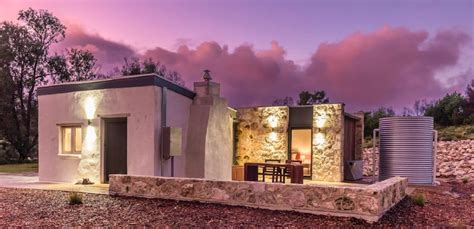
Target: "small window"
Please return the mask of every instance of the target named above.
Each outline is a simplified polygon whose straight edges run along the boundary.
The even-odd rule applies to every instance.
[[[62,142],[62,154],[79,154],[81,153],[82,145],[82,127],[80,126],[63,126],[62,128],[61,126]]]

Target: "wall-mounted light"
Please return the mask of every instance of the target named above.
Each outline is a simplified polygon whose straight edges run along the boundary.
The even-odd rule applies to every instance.
[[[269,135],[269,140],[272,141],[277,141],[278,139],[278,134],[275,132],[271,132]]]
[[[97,137],[95,129],[96,128],[92,126],[88,126],[86,130],[86,134],[85,139],[83,145],[84,145],[86,150],[88,151],[92,151],[95,149],[97,141]]]
[[[324,134],[320,133],[318,133],[315,135],[314,142],[318,147],[322,147],[325,143],[325,139]]]
[[[315,120],[316,127],[319,128],[323,128],[325,125],[327,120],[327,116],[324,114],[320,114],[322,115],[317,116]]]
[[[91,119],[87,119],[87,124],[89,127],[92,123],[92,120]]]
[[[270,127],[272,128],[276,128],[278,125],[278,117],[274,115],[270,115],[267,119],[267,121]]]
[[[97,107],[96,99],[92,96],[88,96],[84,101],[84,109],[86,114],[86,118],[89,120],[93,119],[96,111]]]

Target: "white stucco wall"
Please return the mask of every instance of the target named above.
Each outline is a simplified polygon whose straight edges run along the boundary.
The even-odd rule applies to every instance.
[[[142,175],[154,175],[156,170],[155,133],[154,120],[159,119],[159,112],[157,113],[155,107],[155,99],[160,99],[160,93],[155,93],[161,89],[154,86],[109,89],[73,92],[39,96],[39,181],[73,182],[83,177],[87,177],[96,182],[100,182],[101,171],[102,127],[101,117],[127,117],[127,169],[129,174]],[[82,158],[60,156],[60,129],[58,125],[68,123],[83,123],[83,141]],[[85,104],[89,97],[94,99],[96,108],[91,125],[97,138],[91,138],[88,132]]]
[[[192,103],[192,99],[181,95],[171,90],[166,90],[166,126],[171,127],[178,128],[182,129],[182,156],[176,156],[173,158],[174,164],[174,172],[173,176],[178,177],[185,177],[186,155],[186,150],[188,127],[189,116],[190,112],[190,107]],[[171,167],[172,159],[162,161],[163,168],[157,167],[158,169],[154,175],[171,176]],[[157,114],[161,114],[161,103],[161,99],[157,101],[160,106],[156,106],[155,109]],[[161,127],[161,120],[156,118],[156,127]],[[158,149],[159,152],[160,138],[156,138]],[[156,93],[161,95],[161,88],[157,88]],[[158,136],[161,132],[161,128],[157,128]],[[157,161],[161,164],[159,161],[160,157]]]
[[[206,140],[205,161],[204,166],[205,168],[204,177],[209,179],[224,180],[231,180],[232,176],[233,153],[232,152],[233,143],[232,134],[232,121],[226,100],[222,99],[215,99],[215,104],[210,108],[210,112],[206,136]]]

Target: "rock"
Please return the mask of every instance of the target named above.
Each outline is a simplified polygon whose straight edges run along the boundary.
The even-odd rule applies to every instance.
[[[461,196],[459,194],[454,192],[444,191],[443,194],[448,195],[454,198],[458,198]]]
[[[458,182],[462,182],[463,177],[467,176],[472,177],[474,176],[474,139],[469,140],[451,141],[440,141],[437,146],[436,165],[437,170],[435,175],[438,177],[448,177],[456,179]],[[377,163],[379,154],[377,147],[375,153],[376,160],[373,159],[374,153],[372,152],[372,148],[368,148],[363,151],[364,166],[363,170],[364,176],[370,176],[374,172],[372,167],[373,163]],[[378,173],[378,169],[376,165],[375,173]]]
[[[218,188],[212,188],[212,199],[217,200],[225,200],[229,199],[229,195],[223,190]]]

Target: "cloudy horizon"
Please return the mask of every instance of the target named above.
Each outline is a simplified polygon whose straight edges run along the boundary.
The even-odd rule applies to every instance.
[[[274,99],[289,96],[296,98],[301,90],[325,90],[332,102],[344,102],[350,110],[372,110],[381,106],[392,107],[398,111],[405,107],[411,107],[415,100],[425,99],[429,101],[455,91],[463,93],[469,81],[473,79],[473,30],[472,1],[455,1],[451,6],[447,1],[429,2],[397,4],[387,1],[377,5],[374,1],[367,1],[380,11],[371,16],[364,16],[364,8],[352,1],[339,1],[334,6],[325,1],[310,2],[300,1],[293,5],[286,1],[281,1],[272,8],[271,2],[265,1],[253,5],[248,1],[228,1],[228,9],[216,12],[214,7],[206,8],[204,3],[218,4],[213,1],[197,1],[193,3],[162,1],[158,5],[148,1],[139,1],[136,5],[130,6],[119,0],[108,10],[116,10],[102,18],[96,9],[109,2],[76,1],[66,6],[55,1],[35,2],[18,2],[6,0],[1,3],[4,7],[0,7],[0,20],[14,21],[19,10],[30,6],[36,9],[47,9],[60,19],[68,27],[66,39],[52,49],[57,52],[72,47],[87,49],[96,56],[104,72],[110,71],[113,67],[122,65],[125,57],[151,58],[180,73],[189,88],[193,82],[200,80],[203,69],[210,69],[215,80],[221,84],[223,96],[235,107],[271,104]],[[311,14],[294,15],[290,9],[310,3],[321,14],[327,15],[322,8],[330,11],[334,18],[333,26],[323,25],[320,18]],[[156,21],[146,8],[154,6],[165,15],[157,14]],[[191,21],[193,17],[202,19],[202,24]],[[343,10],[347,4],[351,5],[353,12]],[[414,17],[421,19],[415,23],[408,21]],[[287,20],[278,19],[278,15],[287,16]],[[276,12],[258,11],[266,8]],[[288,4],[289,10],[282,9]],[[291,27],[292,22],[299,26]]]

